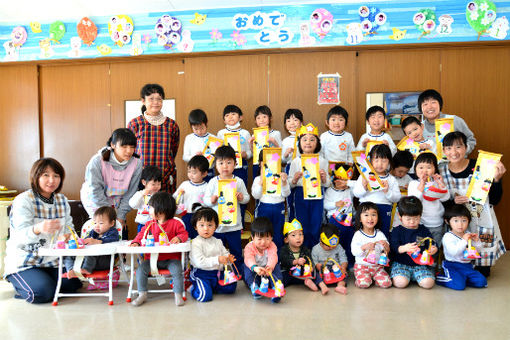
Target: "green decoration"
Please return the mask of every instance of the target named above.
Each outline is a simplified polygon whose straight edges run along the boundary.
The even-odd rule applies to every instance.
[[[436,25],[436,15],[434,11],[430,9],[422,9],[416,13],[413,18],[413,22],[418,30],[422,33],[418,39],[420,39],[424,36],[430,33],[435,29]]]
[[[61,38],[62,39],[66,32],[65,26],[63,22],[61,21],[56,21],[51,24],[49,29],[50,35],[49,39],[55,42],[60,43]]]
[[[481,35],[488,32],[488,30],[496,18],[496,8],[495,4],[491,1],[487,0],[477,0],[468,2],[466,9],[466,18],[469,24],[478,34],[478,41]]]

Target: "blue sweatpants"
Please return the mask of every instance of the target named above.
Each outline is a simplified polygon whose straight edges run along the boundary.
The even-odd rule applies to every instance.
[[[232,294],[236,292],[237,282],[228,285],[222,286],[218,284],[218,270],[202,270],[194,267],[190,274],[190,278],[192,282],[193,286],[191,292],[193,298],[200,302],[207,302],[212,300],[213,294]]]
[[[300,186],[296,187],[294,206],[295,207],[296,219],[302,224],[304,236],[304,245],[311,250],[319,241],[320,230],[323,218],[323,199],[307,200],[303,199],[303,187]]]
[[[251,289],[253,283],[255,282],[256,285],[260,285],[260,275],[258,278],[256,273],[254,272],[243,263],[243,267],[244,274],[243,278],[247,286]],[[275,280],[275,281],[280,280],[281,280],[283,284],[283,278],[282,276],[281,269],[278,263],[277,263],[273,270],[272,274]],[[272,279],[269,279],[269,287],[274,289]]]
[[[58,268],[31,268],[7,276],[6,278],[13,286],[16,292],[15,298],[24,299],[30,303],[45,303],[50,302],[53,300],[57,284],[58,274]],[[64,293],[73,293],[83,286],[80,280],[75,278],[71,279],[63,278],[60,291]]]
[[[377,204],[377,206],[379,210],[379,218],[381,222],[380,227],[380,229],[386,237],[389,243],[390,239],[391,215],[392,210],[393,206],[392,205],[384,204]]]
[[[283,245],[283,226],[285,222],[285,205],[283,202],[274,204],[268,203],[259,202],[255,210],[255,217],[266,217],[270,219],[272,223],[273,227],[273,241],[276,245],[278,249]]]
[[[221,240],[223,244],[236,259],[235,264],[237,268],[241,268],[244,262],[243,257],[242,245],[241,240],[241,230],[236,231],[221,233],[215,232],[213,236]]]
[[[188,233],[189,238],[190,240],[195,238],[198,234],[191,224],[191,219],[193,215],[192,213],[188,213],[181,217],[181,218],[185,225],[186,230]]]
[[[436,284],[444,286],[456,290],[464,290],[466,286],[478,288],[487,287],[487,280],[482,274],[474,269],[472,263],[463,263],[448,261],[446,260],[441,263],[444,271],[444,276],[439,274],[436,278]]]
[[[353,268],[355,261],[354,255],[353,257],[351,250],[351,245],[352,239],[355,233],[354,226],[345,226],[339,223],[332,217],[329,218],[329,223],[334,225],[338,228],[339,232],[339,241],[342,247],[345,249],[348,260],[348,268]]]
[[[248,164],[247,160],[243,158],[242,161],[242,168],[236,169],[234,169],[233,174],[243,180],[244,183],[246,188],[248,188]],[[241,216],[242,221],[241,222],[244,230],[244,220],[245,212],[247,208],[247,204],[240,204]]]

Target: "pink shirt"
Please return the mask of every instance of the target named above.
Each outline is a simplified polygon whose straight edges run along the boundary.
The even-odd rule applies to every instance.
[[[251,269],[252,265],[263,267],[267,266],[273,269],[278,262],[277,248],[274,242],[271,242],[270,246],[266,249],[261,252],[260,253],[253,242],[249,242],[244,249],[244,261],[246,266]]]

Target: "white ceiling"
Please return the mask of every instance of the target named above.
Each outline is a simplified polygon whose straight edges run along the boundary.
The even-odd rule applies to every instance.
[[[349,0],[328,1],[324,0],[304,0],[300,1],[280,0],[166,0],[84,0],[0,0],[0,23],[9,24],[19,24],[32,21],[38,21],[42,23],[47,23],[57,20],[78,20],[83,17],[107,16],[115,14],[127,14],[170,11],[193,10],[219,8],[248,7],[268,5],[293,5],[319,3],[344,3],[371,2],[375,1]]]

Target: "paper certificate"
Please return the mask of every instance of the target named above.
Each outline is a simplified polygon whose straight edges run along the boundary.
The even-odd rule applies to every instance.
[[[263,167],[261,170],[261,177],[263,189],[263,193],[274,196],[281,196],[281,181],[280,177],[281,169],[281,148],[264,148],[263,151]]]
[[[236,179],[231,179],[223,180],[219,179],[218,182],[218,212],[220,224],[226,226],[232,226],[237,224],[237,210],[238,206],[237,201],[237,183]]]
[[[382,190],[383,184],[379,177],[374,170],[372,165],[369,161],[365,154],[361,151],[352,152],[354,162],[360,174],[368,183],[368,191],[375,191]]]
[[[241,141],[239,132],[234,132],[232,133],[225,133],[224,136],[224,141],[225,145],[229,145],[230,146],[234,149],[236,158],[236,164],[235,168],[237,169],[242,168]]]
[[[444,118],[440,119],[435,119],[435,129],[436,133],[435,134],[437,151],[436,154],[438,161],[446,158],[443,153],[442,142],[446,134],[454,131],[454,118]]]
[[[253,128],[253,134],[254,138],[253,143],[253,164],[257,164],[260,162],[259,158],[259,154],[262,149],[265,148],[269,147],[268,139],[269,137],[269,131],[268,127],[260,127],[258,128]]]
[[[214,155],[216,151],[216,150],[219,146],[223,145],[223,140],[213,136],[209,136],[203,151],[203,155],[206,157],[209,162],[210,169],[213,165],[214,159]]]
[[[486,200],[495,175],[496,168],[496,164],[500,161],[502,154],[491,153],[480,150],[471,181],[470,181],[466,195],[469,199],[472,202],[483,205]]]
[[[303,189],[304,199],[321,199],[322,197],[321,185],[319,158],[319,154],[308,154],[306,155],[301,155],[301,164],[303,175]]]

